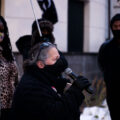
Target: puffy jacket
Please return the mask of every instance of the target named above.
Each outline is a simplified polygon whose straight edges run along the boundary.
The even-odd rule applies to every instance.
[[[15,91],[12,107],[12,114],[13,112],[12,120],[20,120],[24,119],[33,120],[79,120],[80,115],[79,108],[83,101],[84,97],[80,89],[75,86],[73,86],[64,94],[62,96],[59,94],[58,93],[53,85],[53,78],[55,77],[50,77],[49,73],[45,73],[44,71],[40,69],[36,66],[33,66],[27,70],[24,74],[18,86],[17,85],[16,93]]]

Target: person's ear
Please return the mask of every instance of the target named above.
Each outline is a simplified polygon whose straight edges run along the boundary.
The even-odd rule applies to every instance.
[[[42,61],[37,61],[37,66],[42,69],[42,67],[43,69],[45,65],[44,65]]]

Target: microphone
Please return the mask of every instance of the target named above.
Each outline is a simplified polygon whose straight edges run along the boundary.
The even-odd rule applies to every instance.
[[[73,73],[71,68],[66,68],[64,72],[65,72],[66,76],[67,75],[74,80],[78,79],[77,78],[77,75],[74,73]],[[89,87],[85,89],[89,94],[93,94],[94,92],[93,88],[90,86]]]

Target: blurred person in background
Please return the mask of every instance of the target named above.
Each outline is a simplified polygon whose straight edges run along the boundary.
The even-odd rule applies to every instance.
[[[52,39],[54,39],[54,37],[52,34],[53,30],[53,25],[57,23],[58,22],[58,18],[57,13],[54,2],[52,1],[54,0],[37,0],[37,2],[39,6],[43,13],[42,12],[42,16],[39,20],[38,18],[39,25],[42,30],[42,32],[41,30],[43,36],[41,37],[43,38],[45,33],[45,35],[48,35],[46,34],[50,32]],[[32,35],[23,35],[25,36],[21,36],[16,42],[16,45],[20,53],[23,57],[23,61],[27,59],[29,57],[28,54],[29,51],[31,47],[31,41]],[[36,21],[34,21],[32,25],[32,34],[34,30],[37,29],[36,26]],[[44,22],[45,20],[45,22],[42,26],[42,23],[40,22]],[[46,26],[45,24],[46,22]],[[34,26],[35,24],[35,28]]]
[[[113,35],[113,37],[112,39],[105,42],[101,45],[98,56],[98,63],[102,72],[103,72],[104,78],[105,84],[106,82],[107,97],[107,101],[110,112],[111,118],[113,120],[117,120],[118,113],[116,111],[115,113],[116,107],[116,103],[117,103],[119,107],[119,96],[118,98],[119,93],[119,89],[120,73],[120,14],[116,14],[116,15],[112,17],[111,22],[110,24]]]
[[[1,15],[0,17],[0,110],[1,108],[0,120],[8,120],[11,106],[13,95],[15,88],[16,84],[17,86],[18,78],[18,74],[15,62],[12,51],[9,35],[7,24],[5,20]]]

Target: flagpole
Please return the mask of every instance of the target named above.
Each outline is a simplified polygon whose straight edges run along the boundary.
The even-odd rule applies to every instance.
[[[34,9],[34,8],[32,0],[30,0],[31,5],[33,13],[37,26],[39,33],[40,37],[42,37],[42,33],[37,19]]]

